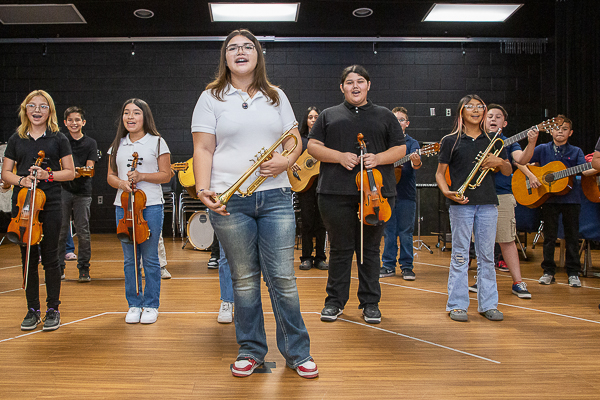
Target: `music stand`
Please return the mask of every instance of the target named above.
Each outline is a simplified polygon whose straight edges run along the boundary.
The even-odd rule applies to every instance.
[[[421,222],[423,219],[420,213],[420,189],[424,187],[437,187],[437,184],[417,184],[417,225],[418,231],[417,240],[413,240],[413,248],[416,250],[420,250],[424,247],[432,254],[434,253],[429,246],[421,239]]]

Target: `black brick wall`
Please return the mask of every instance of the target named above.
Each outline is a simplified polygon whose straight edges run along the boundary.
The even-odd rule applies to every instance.
[[[408,109],[411,122],[407,132],[419,141],[437,141],[452,129],[457,101],[466,94],[477,93],[488,103],[499,103],[505,106],[510,115],[507,136],[544,120],[544,109],[549,109],[550,115],[556,114],[553,77],[554,59],[552,50],[543,55],[512,55],[500,53],[499,44],[467,44],[462,48],[460,44],[401,44],[379,43],[375,55],[371,43],[267,43],[266,48],[267,70],[271,81],[285,90],[299,120],[308,106],[315,105],[323,109],[343,101],[338,80],[342,69],[349,64],[362,64],[370,72],[372,83],[370,98],[377,104],[391,108],[401,105]],[[184,161],[192,157],[191,117],[196,100],[217,69],[220,43],[200,42],[175,43],[136,43],[134,56],[129,43],[102,43],[48,44],[47,55],[43,57],[41,44],[0,44],[0,140],[6,141],[18,124],[17,115],[18,105],[32,89],[45,89],[52,95],[60,113],[69,106],[78,105],[86,109],[87,123],[84,132],[97,140],[101,150],[105,153],[114,136],[120,107],[125,100],[132,97],[142,98],[150,104],[159,130],[171,148],[173,161]],[[94,187],[92,213],[92,232],[114,232],[113,200],[116,191],[108,186],[105,180],[107,157],[98,163]],[[422,198],[423,234],[437,230],[437,189],[424,189]],[[418,174],[418,183],[433,183],[437,159],[431,156]],[[98,195],[104,196],[104,205],[97,205]],[[429,108],[436,108],[436,117],[429,116]],[[452,109],[452,116],[445,117],[446,108]]]

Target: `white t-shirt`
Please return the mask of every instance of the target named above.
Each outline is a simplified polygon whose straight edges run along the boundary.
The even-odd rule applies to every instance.
[[[195,107],[192,119],[192,132],[203,132],[216,135],[216,146],[213,158],[210,190],[220,193],[224,192],[236,182],[253,164],[256,159],[255,155],[264,147],[265,150],[272,146],[280,137],[283,133],[292,127],[296,121],[293,111],[288,99],[282,90],[276,89],[280,97],[280,105],[276,107],[259,91],[252,99],[245,93],[229,85],[226,89],[223,96],[224,101],[220,101],[214,98],[208,90],[202,93]],[[275,178],[269,177],[256,191],[262,191],[290,186],[286,172],[280,174]],[[259,175],[258,169],[255,176],[250,178],[240,188],[244,191]],[[244,101],[249,105],[246,110],[242,106]],[[280,154],[283,150],[281,145],[277,150]]]
[[[145,136],[133,143],[130,141],[129,134],[125,137],[121,139],[116,158],[118,177],[123,180],[128,180],[127,173],[132,168],[127,166],[131,164],[133,153],[137,151],[139,163],[136,170],[142,173],[154,173],[159,172],[158,163],[158,157],[163,154],[171,153],[164,139],[160,138],[160,153],[159,155],[158,141],[159,137],[147,133]],[[146,206],[155,205],[164,203],[162,188],[160,184],[142,181],[135,184],[136,188],[144,191],[146,198]],[[123,190],[119,189],[113,204],[116,206],[121,206],[121,195]],[[108,150],[108,154],[112,154],[112,148]]]

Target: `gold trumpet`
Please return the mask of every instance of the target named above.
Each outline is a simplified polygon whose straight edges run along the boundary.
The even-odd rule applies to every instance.
[[[295,142],[293,146],[290,150],[286,149],[280,154],[285,157],[294,151],[298,144],[298,139],[291,131],[299,125],[296,122],[290,129],[283,133],[280,137],[269,149],[265,150],[262,148],[257,155],[257,159],[251,167],[225,192],[215,197],[225,206],[233,194],[237,191],[241,197],[251,196],[257,188],[268,178],[266,177],[260,176],[250,184],[245,192],[240,189],[244,182],[259,168],[262,163],[271,159],[275,150],[287,139],[291,137]]]
[[[474,189],[480,186],[487,173],[491,170],[488,168],[480,171],[481,166],[494,147],[498,140],[501,144],[501,147],[491,154],[498,156],[500,153],[504,145],[504,141],[500,137],[502,129],[499,129],[492,139],[490,143],[484,152],[479,152],[476,158],[476,164],[464,183],[457,191],[456,197],[460,198],[464,197],[464,194],[467,189]],[[471,184],[471,182],[475,177],[478,172],[481,172],[475,183]]]

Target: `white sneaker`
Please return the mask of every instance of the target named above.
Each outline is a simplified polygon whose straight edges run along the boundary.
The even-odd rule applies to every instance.
[[[166,268],[167,267],[161,267],[161,279],[169,279],[171,278],[171,274],[169,272]]]
[[[233,303],[224,301],[221,304],[217,320],[220,323],[232,323],[233,319],[232,313],[233,311]]]
[[[139,323],[142,312],[142,308],[136,307],[130,307],[128,311],[125,319],[126,323],[131,324]]]
[[[144,308],[140,321],[143,324],[151,324],[156,322],[157,320],[158,314],[158,310],[155,308]]]
[[[569,276],[568,279],[569,286],[574,287],[581,287],[581,283],[579,277],[577,276]]]

